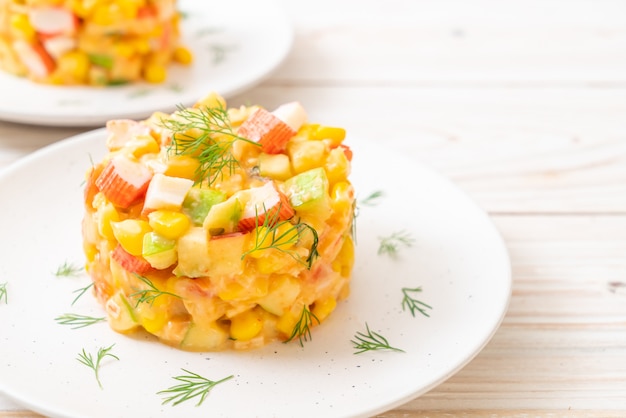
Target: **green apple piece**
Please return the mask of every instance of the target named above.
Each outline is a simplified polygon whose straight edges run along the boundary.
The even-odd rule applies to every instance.
[[[159,269],[164,269],[170,266],[177,262],[176,240],[172,240],[164,237],[154,232],[149,232],[143,235],[142,257],[154,268]]]
[[[211,262],[209,258],[208,247],[208,235],[204,228],[200,227],[191,227],[184,235],[179,238],[177,244],[178,264],[173,273],[178,276],[185,276],[193,278],[207,276]]]
[[[259,300],[258,303],[264,310],[278,316],[283,315],[287,307],[291,306],[299,294],[301,289],[299,281],[293,277],[285,275],[275,278],[270,284],[268,294]]]
[[[124,293],[120,290],[113,295],[106,303],[105,307],[111,328],[117,332],[123,333],[132,331],[140,325],[137,319],[134,309],[129,302]]]
[[[218,348],[225,342],[228,337],[228,334],[225,329],[214,323],[208,324],[191,323],[180,345],[182,349],[193,351],[204,351]]]
[[[232,197],[221,203],[216,204],[211,207],[204,221],[203,226],[206,231],[212,236],[231,233],[235,231],[242,214],[243,209],[240,200],[234,197]]]
[[[298,214],[302,215],[307,214],[319,221],[325,221],[330,215],[330,207],[329,184],[325,170],[322,167],[309,170],[292,177],[284,183],[284,188],[291,204]]]
[[[226,200],[226,194],[221,191],[205,188],[193,187],[187,194],[183,202],[182,207],[183,212],[189,216],[193,223],[197,226],[202,225],[212,206],[213,206]]]

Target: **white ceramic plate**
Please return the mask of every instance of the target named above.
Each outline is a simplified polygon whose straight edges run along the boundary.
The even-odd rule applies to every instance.
[[[0,192],[2,196],[0,284],[6,283],[7,299],[0,302],[0,391],[26,407],[46,415],[72,417],[150,416],[223,417],[366,417],[399,406],[449,378],[475,356],[494,334],[506,310],[511,290],[510,264],[503,242],[486,215],[447,180],[408,159],[371,144],[351,143],[355,156],[352,178],[361,200],[378,189],[385,194],[375,204],[358,206],[357,255],[351,294],[322,325],[313,329],[312,338],[301,347],[297,342],[285,344],[277,342],[259,350],[247,352],[194,353],[179,351],[145,338],[116,335],[105,322],[74,330],[53,320],[66,312],[102,317],[103,311],[87,293],[72,307],[73,291],[90,283],[86,276],[58,278],[53,273],[64,261],[81,263],[82,182],[84,170],[104,155],[104,131],[98,130],[55,144],[20,161],[0,174]],[[234,378],[215,387],[200,407],[191,402],[165,406],[157,392],[172,386],[183,368],[216,381],[232,374]],[[405,352],[375,351],[356,354],[352,341],[358,331],[364,332],[366,325]],[[75,360],[82,348],[91,353],[111,345],[119,361],[108,357],[99,369],[103,388],[99,388],[91,370]],[[396,258],[377,254],[381,238],[402,230],[414,240],[411,247],[400,247]],[[414,317],[402,309],[402,288],[423,288],[416,298],[432,306],[429,317],[418,314]]]
[[[103,125],[108,119],[121,118],[143,119],[156,110],[173,111],[176,104],[190,105],[208,92],[217,91],[228,98],[258,83],[279,65],[288,54],[293,40],[293,30],[285,12],[272,0],[181,0],[179,8],[185,17],[181,23],[183,41],[193,52],[195,60],[191,66],[171,65],[167,82],[157,85],[144,83],[103,88],[89,87],[72,87],[41,85],[0,71],[0,119],[11,121],[45,125],[90,126]]]

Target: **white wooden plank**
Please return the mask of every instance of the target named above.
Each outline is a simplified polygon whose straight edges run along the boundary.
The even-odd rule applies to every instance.
[[[276,87],[261,86],[231,100],[230,104],[259,103],[271,108],[287,101],[300,100],[308,111],[310,121],[343,126],[348,130],[348,142],[357,145],[357,159],[359,141],[366,140],[385,144],[428,165],[448,177],[466,191],[485,209],[492,212],[526,213],[530,212],[573,213],[626,213],[626,89],[542,88],[525,89],[503,88],[367,88]]]
[[[275,82],[285,84],[297,83],[349,85],[379,83],[395,85],[410,83],[447,83],[454,82],[513,83],[525,82],[542,83],[623,83],[626,79],[626,30],[622,22],[626,12],[626,2],[618,0],[601,0],[504,2],[495,0],[447,1],[395,1],[324,0],[313,3],[282,0],[295,24],[297,36],[293,52],[273,78]]]

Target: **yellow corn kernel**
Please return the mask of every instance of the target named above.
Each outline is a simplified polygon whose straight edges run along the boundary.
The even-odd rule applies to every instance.
[[[143,38],[139,38],[132,41],[131,45],[138,54],[143,55],[144,55],[150,52],[151,48],[150,44],[148,40]]]
[[[340,272],[343,277],[349,277],[353,267],[354,263],[355,256],[354,249],[354,243],[352,238],[348,235],[346,235],[342,247],[335,260],[336,263],[337,261],[340,265]]]
[[[98,248],[93,244],[85,243],[83,245],[83,251],[85,255],[86,259],[89,263],[94,261],[99,252]]]
[[[159,145],[153,137],[149,135],[137,135],[125,144],[125,149],[129,151],[134,157],[138,158],[146,154],[154,153],[158,153],[160,149]]]
[[[161,329],[166,325],[170,318],[168,307],[170,303],[170,299],[174,297],[167,295],[162,295],[157,298],[153,299],[152,302],[142,302],[137,305],[136,311],[140,319],[141,325],[149,332],[153,334],[158,334]]]
[[[144,78],[147,82],[152,83],[162,83],[167,77],[167,71],[165,66],[158,64],[150,63],[145,66],[144,71]]]
[[[293,332],[295,326],[299,318],[299,317],[294,314],[290,311],[288,311],[281,315],[276,323],[276,329],[286,336],[290,336]]]
[[[112,227],[112,223],[119,221],[119,215],[117,211],[112,203],[105,203],[99,207],[95,215],[94,216],[97,220],[98,230],[99,234],[107,239],[111,240],[115,240]]]
[[[300,142],[290,142],[288,149],[288,153],[291,160],[292,167],[295,173],[300,173],[321,166],[325,160],[326,147],[324,143],[320,141],[302,141]]]
[[[118,5],[114,3],[110,4],[105,4],[99,3],[93,10],[91,16],[91,22],[97,25],[104,26],[111,25],[117,21],[122,19],[122,14],[120,9]]]
[[[226,109],[226,103],[224,98],[215,92],[211,92],[196,102],[193,107],[196,108],[204,107],[213,108],[219,108]]]
[[[135,49],[131,43],[124,41],[123,42],[119,42],[114,45],[113,48],[114,53],[125,58],[129,58],[133,56],[136,52]]]
[[[193,59],[193,56],[190,50],[184,47],[180,46],[179,46],[177,47],[176,47],[173,53],[173,57],[174,61],[184,65],[188,65],[192,63]]]
[[[328,297],[328,298],[321,300],[316,301],[313,306],[312,312],[315,316],[320,322],[330,315],[335,308],[337,303],[336,299],[333,297]]]
[[[200,164],[198,159],[188,155],[168,155],[166,163],[166,167],[164,174],[168,176],[190,179],[194,179],[199,168]]]
[[[148,216],[150,227],[158,234],[166,238],[174,240],[180,237],[189,229],[190,221],[184,213],[165,210],[158,210],[150,213]]]
[[[331,187],[338,182],[346,180],[350,172],[350,164],[342,148],[335,148],[330,151],[325,162],[324,167]]]
[[[90,63],[88,55],[86,53],[79,51],[71,51],[62,55],[57,62],[57,73],[64,79],[71,79],[78,83],[82,83],[86,81],[89,73]]]
[[[331,191],[331,204],[333,211],[339,214],[339,216],[345,216],[349,212],[353,212],[354,190],[351,184],[346,181],[342,181],[334,185]]]
[[[138,11],[138,7],[136,3],[132,1],[126,0],[119,0],[117,1],[120,11],[121,15],[126,19],[131,20],[129,19],[134,19],[137,15]]]
[[[21,13],[12,15],[10,21],[11,33],[14,37],[22,39],[29,41],[33,41],[36,36],[35,30],[30,23],[28,16]]]
[[[218,292],[219,298],[225,301],[230,301],[238,299],[242,299],[242,297],[245,291],[244,287],[238,282],[233,280],[233,281],[226,283]]]
[[[112,231],[115,238],[125,251],[133,255],[138,256],[142,254],[143,241],[143,237],[146,233],[151,231],[150,225],[146,221],[135,219],[127,219],[119,222],[111,222]]]
[[[246,341],[251,339],[258,335],[263,328],[263,323],[262,312],[257,309],[253,309],[240,313],[231,319],[230,332],[231,338],[238,341]]]
[[[343,141],[345,139],[346,133],[345,129],[337,127],[320,126],[313,130],[310,137],[311,139],[320,140],[328,140],[333,147],[339,146]]]

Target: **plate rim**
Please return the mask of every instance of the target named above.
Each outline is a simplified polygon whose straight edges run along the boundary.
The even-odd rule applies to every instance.
[[[24,109],[17,111],[10,107],[0,107],[0,121],[39,126],[60,127],[79,127],[94,128],[102,125],[111,119],[142,119],[146,118],[155,111],[165,111],[162,107],[154,105],[147,105],[140,110],[127,111],[122,113],[111,110],[105,113],[95,110],[87,115],[75,117],[69,111],[62,116],[51,113],[31,113]],[[276,23],[281,25],[273,27],[269,33],[282,32],[281,47],[277,56],[263,71],[253,77],[249,77],[228,88],[223,88],[218,92],[225,98],[231,98],[260,84],[267,79],[285,62],[293,48],[295,40],[295,27],[285,7],[281,6],[277,0],[260,0],[262,4],[273,8]],[[95,97],[102,88],[90,86],[57,86],[36,83],[24,78],[0,70],[0,87],[16,82],[22,83],[35,90],[43,91],[57,89],[60,95],[74,89],[78,90],[87,91]],[[187,106],[193,104],[199,97],[190,92],[182,97],[177,103]],[[170,79],[165,82],[154,86],[144,82],[130,84],[125,87],[133,87],[138,86],[156,89],[164,87]],[[184,5],[192,4],[195,10],[205,10],[209,9],[209,4],[205,4],[205,0],[199,5],[197,1],[189,0]],[[258,4],[260,1],[250,0],[235,0],[243,4]],[[112,85],[107,92],[121,88]],[[176,107],[172,105],[169,110],[173,111]]]

